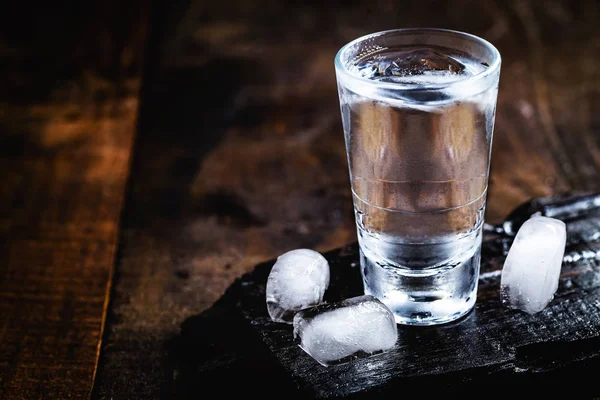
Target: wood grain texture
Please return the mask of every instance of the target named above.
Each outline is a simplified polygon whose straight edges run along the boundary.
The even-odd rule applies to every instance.
[[[274,260],[261,264],[232,284],[216,304],[201,314],[187,319],[182,325],[174,398],[192,399],[217,387],[222,396],[253,395],[272,397],[282,393],[291,398],[324,398],[383,399],[396,397],[399,393],[423,392],[420,397],[431,398],[448,397],[453,398],[479,394],[494,386],[494,393],[503,397],[534,390],[537,396],[550,397],[567,382],[578,382],[567,386],[570,398],[592,398],[600,393],[597,383],[579,379],[585,371],[600,368],[600,241],[597,234],[600,224],[600,207],[578,216],[563,214],[568,229],[567,254],[581,254],[581,247],[596,254],[594,258],[579,257],[576,261],[568,256],[563,266],[558,290],[553,301],[542,312],[532,315],[503,307],[499,297],[500,269],[512,238],[487,234],[483,241],[482,272],[479,282],[478,301],[473,312],[453,323],[432,327],[399,326],[397,345],[387,353],[341,365],[323,367],[302,351],[294,340],[291,325],[272,322],[265,306],[265,285]],[[326,253],[332,277],[324,301],[333,302],[363,294],[357,243]],[[235,385],[224,385],[231,371],[245,370],[243,381]],[[516,215],[510,222],[518,224],[524,220]]]
[[[0,325],[0,399],[84,399],[90,396],[95,374],[113,269],[119,218],[122,208],[137,115],[141,59],[146,27],[142,1],[128,9],[113,2],[94,2],[80,5],[16,5],[1,16],[0,55],[2,59],[0,87]]]
[[[503,55],[487,213],[488,222],[499,222],[516,206],[531,197],[548,195],[574,189],[598,189],[600,133],[599,85],[600,77],[593,66],[599,61],[596,2],[550,2],[473,0],[401,2],[282,2],[263,0],[256,2],[175,2],[164,15],[155,68],[148,76],[141,115],[139,139],[132,168],[132,183],[125,211],[113,304],[97,384],[96,398],[142,398],[172,395],[180,323],[210,306],[234,280],[257,263],[299,246],[326,251],[355,240],[355,230],[333,65],[334,53],[348,41],[366,33],[400,27],[432,26],[467,31],[493,41]]]
[[[588,370],[600,368],[600,244],[600,209],[597,204],[593,209],[580,213],[567,211],[554,216],[566,222],[567,231],[566,256],[555,297],[544,310],[532,315],[504,307],[500,300],[500,271],[512,238],[498,235],[485,235],[482,248],[482,261],[477,303],[474,311],[456,322],[434,327],[398,327],[399,338],[396,346],[386,354],[324,369],[294,343],[291,326],[272,322],[264,305],[267,276],[275,260],[262,264],[233,284],[226,296],[229,303],[235,305],[229,312],[242,314],[248,327],[269,347],[270,352],[295,383],[290,388],[291,393],[301,393],[308,398],[388,398],[401,391],[423,390],[423,384],[427,383],[429,396],[453,396],[467,392],[478,393],[491,385],[497,394],[510,395],[533,388],[538,396],[551,396],[557,388],[564,387],[564,382],[580,381],[568,389],[569,397],[598,396],[600,389],[595,382],[584,382],[579,378]],[[213,329],[209,313],[184,321],[182,333],[184,343],[181,347],[182,367],[177,387],[182,398],[192,398],[202,391],[196,382],[211,383],[203,377],[218,374],[214,370],[220,367],[203,347],[209,341],[197,340],[204,330]],[[325,300],[331,302],[363,294],[359,263],[358,244],[353,244],[327,254],[331,269],[331,279]],[[517,226],[534,213],[544,209],[536,207],[524,207],[511,214],[510,223]],[[549,206],[561,204],[551,199],[546,199]],[[267,378],[256,376],[256,380],[266,384]],[[586,252],[593,253],[590,258],[583,257]]]

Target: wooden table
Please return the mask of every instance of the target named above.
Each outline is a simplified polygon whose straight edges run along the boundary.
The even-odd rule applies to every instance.
[[[71,398],[122,399],[170,397],[174,375],[173,354],[182,321],[210,306],[236,278],[256,264],[293,248],[304,247],[325,251],[355,240],[353,215],[332,59],[339,46],[365,33],[400,27],[434,26],[471,32],[495,43],[503,57],[486,220],[497,223],[513,208],[526,199],[570,190],[600,190],[600,36],[597,26],[600,9],[595,1],[450,1],[334,3],[257,1],[209,2],[136,2],[108,1],[69,5],[16,6],[0,17],[0,133],[0,398]]]

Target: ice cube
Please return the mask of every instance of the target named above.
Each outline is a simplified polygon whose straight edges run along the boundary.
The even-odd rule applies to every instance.
[[[296,249],[280,255],[272,268],[267,281],[266,290],[266,300],[268,312],[273,321],[291,323],[295,313],[300,310],[320,303],[329,284],[330,274],[328,261],[319,253],[308,249]]]
[[[393,314],[385,305],[371,295],[365,295],[344,300],[337,303],[324,304],[303,310],[297,313],[294,318],[294,337],[302,349],[322,365],[327,366],[350,361],[354,359],[381,353],[394,347],[398,334]]]
[[[566,226],[562,221],[548,217],[534,216],[525,222],[518,231],[507,257],[502,271],[501,284],[501,298],[503,303],[512,308],[516,308],[531,314],[541,311],[552,299],[557,289],[566,242]]]
[[[386,56],[379,56],[369,60],[363,60],[354,67],[358,74],[363,77],[380,81],[403,83],[442,83],[456,79],[456,75],[468,72],[464,64],[453,58],[430,49],[419,49],[407,52],[402,52],[395,56],[391,54]]]
[[[427,71],[448,71],[452,73],[461,73],[466,67],[454,58],[447,56],[431,49],[419,49],[411,52],[405,55],[401,59],[397,60],[392,63],[393,68],[390,69],[389,75],[421,74]]]

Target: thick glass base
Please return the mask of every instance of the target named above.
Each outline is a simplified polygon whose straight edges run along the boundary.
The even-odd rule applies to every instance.
[[[471,238],[472,246],[465,252],[460,253],[442,263],[426,268],[408,268],[393,264],[382,258],[374,259],[367,256],[368,252],[361,247],[361,268],[365,294],[373,295],[386,304],[395,315],[397,324],[426,326],[446,323],[456,320],[466,314],[475,306],[480,263],[480,248],[481,230],[476,230]]]

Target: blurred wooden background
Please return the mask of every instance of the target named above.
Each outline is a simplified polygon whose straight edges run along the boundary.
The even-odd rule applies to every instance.
[[[401,27],[435,27],[462,30],[484,37],[498,46],[503,58],[486,219],[490,222],[500,222],[515,206],[531,197],[576,190],[600,190],[600,57],[599,4],[594,1],[477,0],[432,1],[314,1],[150,2],[140,1],[14,5],[0,16],[0,247],[0,398],[95,398],[99,399],[170,398],[174,367],[172,355],[181,322],[209,307],[235,279],[258,263],[293,248],[306,247],[325,252],[356,239],[332,57],[343,44],[365,33]]]

